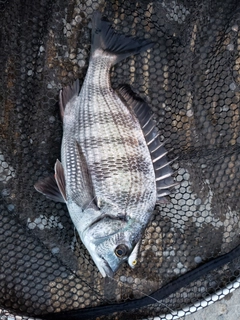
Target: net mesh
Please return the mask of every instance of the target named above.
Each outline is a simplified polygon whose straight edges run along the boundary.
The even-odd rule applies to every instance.
[[[40,0],[36,1],[26,0],[2,1],[0,3],[0,177],[0,306],[6,319],[9,311],[13,318],[22,315],[23,319],[42,318],[47,314],[81,309],[138,299],[150,294],[199,265],[230,251],[239,245],[240,141],[239,101],[240,97],[240,5],[238,0],[154,1]],[[75,231],[65,205],[51,201],[35,191],[33,185],[41,178],[52,174],[55,161],[59,158],[62,134],[62,123],[59,115],[58,94],[60,89],[78,78],[83,82],[87,69],[90,50],[91,20],[94,10],[100,10],[112,23],[117,32],[150,39],[156,43],[149,52],[144,52],[119,63],[111,70],[111,81],[114,88],[123,83],[130,84],[134,92],[147,101],[155,115],[162,139],[167,140],[166,145],[170,160],[179,157],[172,166],[176,173],[175,179],[179,184],[167,203],[157,207],[142,239],[138,262],[134,270],[125,265],[116,274],[114,279],[102,278]],[[213,294],[218,297],[239,276],[240,260],[236,259],[205,275],[158,303],[132,310],[127,313],[131,319],[150,318],[168,313],[174,315],[180,309],[185,314],[187,305],[193,305],[192,312],[214,300]],[[117,319],[126,319],[126,313],[122,311],[102,318]]]

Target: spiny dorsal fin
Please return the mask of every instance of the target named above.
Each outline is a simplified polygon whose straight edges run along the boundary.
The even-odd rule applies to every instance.
[[[65,201],[60,191],[59,190],[58,186],[54,177],[54,175],[52,175],[44,179],[38,181],[34,186],[35,189],[39,192],[43,194],[48,198],[57,202],[61,202],[65,203]]]
[[[117,90],[123,100],[127,105],[129,109],[133,111],[138,120],[140,124],[147,144],[150,152],[155,172],[156,181],[157,189],[157,194],[158,200],[167,195],[171,193],[171,190],[175,185],[172,175],[173,172],[170,166],[170,162],[168,162],[166,149],[164,147],[164,143],[161,143],[158,137],[160,135],[155,122],[152,118],[152,113],[150,108],[147,103],[137,96],[131,89],[129,85],[121,85]]]
[[[63,120],[64,116],[64,111],[67,104],[72,98],[76,97],[79,93],[79,79],[76,80],[76,81],[72,83],[72,85],[65,87],[59,91],[59,101],[61,117]]]

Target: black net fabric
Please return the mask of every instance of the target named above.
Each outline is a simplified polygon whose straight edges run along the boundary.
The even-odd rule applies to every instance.
[[[1,271],[0,276],[0,308],[7,319],[8,312],[14,318],[32,319],[43,318],[47,314],[81,309],[138,299],[149,295],[183,274],[212,259],[229,252],[239,245],[240,173],[240,54],[240,5],[238,0],[162,1],[44,0],[18,0],[8,1],[0,0],[0,7],[0,244]],[[130,84],[134,92],[147,101],[155,116],[162,139],[166,140],[169,160],[179,157],[172,166],[175,172],[175,179],[179,184],[167,203],[157,207],[142,239],[137,266],[132,270],[125,264],[116,274],[114,279],[102,278],[75,231],[65,205],[51,201],[35,191],[33,185],[41,178],[52,174],[55,161],[59,158],[62,134],[62,122],[59,114],[58,95],[61,88],[79,78],[82,84],[88,66],[91,34],[91,18],[95,10],[100,10],[112,23],[117,32],[150,39],[156,43],[151,50],[132,57],[116,65],[111,72],[111,81],[114,88],[123,83]],[[239,276],[240,260],[236,259],[201,277],[160,302],[128,312],[122,312],[102,317],[112,319],[140,319],[168,314],[184,315],[189,305],[194,311],[220,297]]]

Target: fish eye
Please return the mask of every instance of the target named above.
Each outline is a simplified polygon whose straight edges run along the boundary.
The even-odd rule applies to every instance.
[[[117,257],[121,258],[125,257],[128,251],[128,247],[126,245],[122,244],[120,245],[118,245],[115,250],[115,253]]]

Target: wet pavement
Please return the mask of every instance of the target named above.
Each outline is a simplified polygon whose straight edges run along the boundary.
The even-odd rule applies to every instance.
[[[240,320],[240,288],[239,288],[234,291],[234,292],[227,295],[222,299],[205,308],[200,310],[197,312],[193,314],[180,318],[180,320],[231,320]]]

